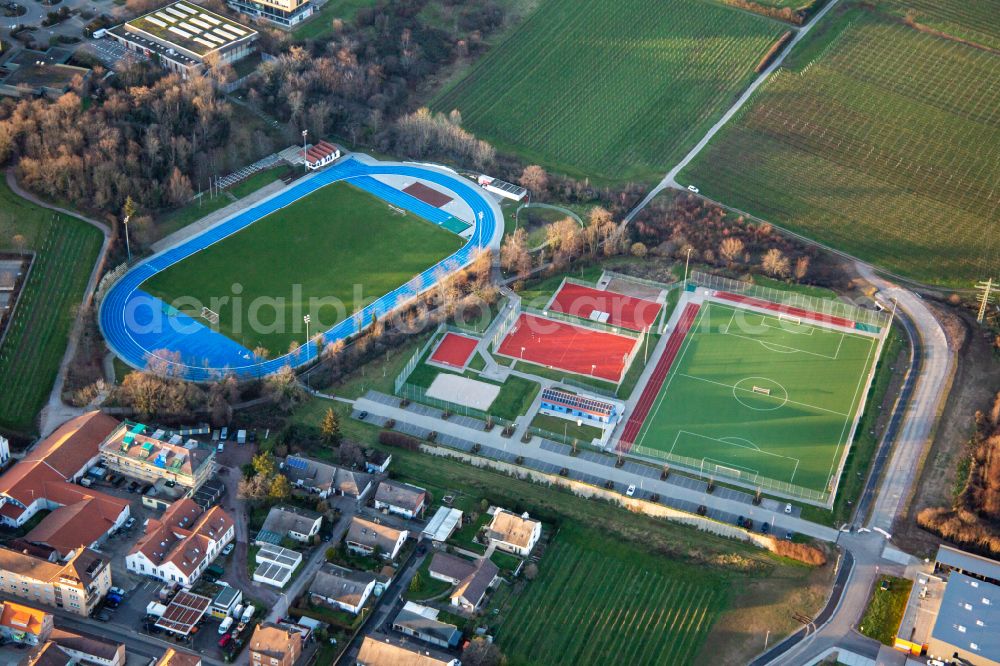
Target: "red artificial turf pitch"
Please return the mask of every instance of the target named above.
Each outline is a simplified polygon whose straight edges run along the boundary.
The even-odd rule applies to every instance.
[[[513,358],[582,375],[590,375],[618,383],[625,371],[625,359],[639,341],[635,338],[613,334],[528,314],[521,314],[517,322],[500,346],[498,353]]]
[[[609,291],[604,291],[581,285],[565,282],[550,304],[550,309],[587,319],[594,310],[609,313],[608,324],[633,330],[640,331],[652,326],[660,312],[662,306],[658,303]]]
[[[770,310],[791,316],[854,329],[855,322],[841,317],[810,311],[797,307],[779,304],[743,295],[720,291],[715,294],[718,298]]]
[[[451,197],[420,182],[416,182],[401,190],[404,192],[432,206],[440,208],[452,201]]]
[[[430,358],[431,361],[459,368],[463,368],[472,354],[478,342],[476,339],[449,332],[440,342]]]

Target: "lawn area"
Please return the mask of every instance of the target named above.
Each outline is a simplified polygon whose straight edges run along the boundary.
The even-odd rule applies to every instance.
[[[518,567],[522,561],[520,557],[495,549],[489,559],[506,575],[511,575]]]
[[[883,575],[877,580],[868,606],[859,624],[859,631],[863,634],[875,639],[888,646],[893,645],[895,636],[903,616],[913,581],[888,575]],[[883,581],[888,581],[888,590],[882,590],[881,586]]]
[[[519,154],[524,159],[571,175],[606,182],[656,179],[696,141],[754,76],[753,68],[786,28],[775,21],[701,0],[666,0],[658,3],[636,0],[617,2],[554,0],[543,3],[510,37],[483,57],[465,77],[443,91],[431,104],[435,111],[460,110],[464,127],[503,150]]]
[[[39,207],[19,197],[8,188],[5,182],[0,182],[0,248],[11,247],[14,236],[23,236],[25,249],[36,252],[35,259],[0,352],[0,387],[5,388],[0,405],[0,428],[29,436],[35,433],[35,419],[52,389],[75,316],[101,248],[102,235],[99,230],[80,220]]]
[[[850,3],[835,8],[755,94],[753,98],[677,178],[682,184],[696,184],[704,195],[911,278],[943,285],[965,287],[1000,270],[1000,209],[995,189],[996,166],[1000,160],[1000,127],[992,110],[1000,107],[1000,57],[997,53],[910,27],[898,19],[912,4],[930,25],[994,44],[1000,39],[999,4],[892,0],[877,5]]]
[[[578,439],[580,444],[589,444],[592,440],[601,438],[603,430],[594,426],[585,424],[579,426],[572,420],[545,414],[537,413],[530,425],[552,433],[568,439]]]
[[[322,39],[332,31],[332,22],[336,17],[350,22],[358,10],[364,7],[375,5],[375,0],[328,0],[315,15],[303,23],[293,28],[291,32],[293,37],[300,40],[311,39]]]
[[[417,580],[416,576],[419,576],[419,584],[415,589],[411,582],[408,597],[418,601],[431,599],[443,595],[451,589],[452,585],[448,582],[436,579],[430,576],[429,568],[434,552],[428,553],[418,570],[414,580]]]
[[[595,663],[662,664],[693,664],[712,626],[726,606],[730,595],[724,577],[677,563],[606,538],[602,533],[573,525],[564,525],[539,564],[539,576],[500,610],[494,629],[499,645],[513,664],[586,664]]]
[[[866,394],[869,371],[877,359],[878,340],[870,336],[846,333],[805,323],[793,324],[739,308],[712,302],[702,306],[670,370],[670,374],[636,440],[633,452],[663,459],[709,474],[718,469],[719,474],[762,485],[766,489],[800,492],[799,487],[815,499],[825,498],[832,477],[844,452],[859,405]]]
[[[260,220],[250,226],[153,276],[142,288],[197,317],[201,307],[183,307],[185,303],[213,304],[213,299],[231,295],[235,284],[241,285],[240,297],[216,306],[220,331],[250,349],[265,347],[273,356],[285,353],[291,343],[304,340],[303,313],[312,315],[311,332],[326,330],[364,305],[367,299],[382,296],[461,247],[461,238],[411,214],[398,215],[384,201],[344,183],[334,183]]]
[[[513,420],[525,413],[528,409],[540,390],[540,385],[536,382],[511,375],[505,382],[489,410],[491,414],[509,420]]]

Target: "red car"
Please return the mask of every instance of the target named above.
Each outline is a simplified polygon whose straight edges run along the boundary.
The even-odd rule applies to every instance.
[[[231,641],[231,634],[226,633],[219,639],[218,644],[220,648],[225,648]]]

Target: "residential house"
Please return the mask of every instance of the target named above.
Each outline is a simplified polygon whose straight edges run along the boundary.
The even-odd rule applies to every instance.
[[[30,645],[38,645],[44,643],[48,638],[54,627],[52,615],[44,611],[8,601],[0,602],[0,634],[5,642],[12,642]]]
[[[432,578],[444,581],[456,586],[450,596],[451,604],[471,613],[478,611],[489,589],[493,587],[499,575],[499,569],[492,561],[484,557],[473,561],[444,552],[437,552],[433,555],[429,568],[429,573]]]
[[[388,480],[380,482],[375,495],[374,504],[377,510],[386,510],[409,519],[422,516],[427,503],[427,492],[422,488],[403,483]]]
[[[87,548],[80,550],[64,563],[57,563],[28,554],[5,548],[0,548],[0,593],[23,598],[35,605],[39,604],[58,607],[82,616],[88,616],[100,600],[106,595],[112,584],[110,560]]]
[[[352,614],[357,615],[375,589],[378,580],[374,573],[352,570],[326,563],[317,572],[309,588],[310,599],[315,603],[325,604],[332,607],[336,607]]]
[[[146,425],[124,421],[106,437],[100,446],[101,456],[110,470],[151,483],[164,479],[192,491],[196,490],[214,474],[214,449],[188,448],[159,439],[159,432],[149,433]]]
[[[124,666],[126,662],[126,653],[125,644],[111,641],[93,635],[56,628],[50,635],[49,640],[55,643],[67,654],[79,662],[101,666]]]
[[[530,519],[528,513],[518,515],[504,509],[497,508],[486,530],[487,537],[496,548],[522,556],[527,556],[533,548],[541,536],[541,521]]]
[[[145,533],[126,557],[126,566],[130,571],[186,586],[191,585],[215,559],[226,545],[233,540],[235,534],[234,521],[221,507],[216,506],[206,511],[189,498],[172,503],[160,519],[151,518],[147,520]]]
[[[349,549],[362,555],[371,555],[377,548],[384,559],[391,560],[395,558],[410,533],[406,530],[398,530],[387,525],[363,518],[354,515],[345,537],[345,543]]]
[[[316,512],[291,506],[283,505],[271,508],[260,531],[254,539],[257,544],[269,543],[278,545],[286,537],[307,544],[319,531],[322,524],[322,515]]]
[[[249,643],[250,662],[252,666],[293,666],[301,654],[303,646],[303,638],[300,632],[294,629],[283,628],[269,623],[264,623],[256,626]]]
[[[202,661],[200,656],[170,647],[166,651],[155,664],[155,666],[202,666]]]
[[[447,655],[437,656],[425,649],[418,649],[414,646],[394,643],[388,638],[381,641],[366,635],[363,641],[355,662],[356,666],[461,666],[460,660]]]
[[[494,585],[499,575],[499,568],[488,558],[483,557],[476,561],[474,570],[460,581],[450,596],[451,604],[473,614],[479,611],[485,599],[487,593]]]
[[[446,649],[456,647],[461,639],[462,633],[455,625],[443,622],[438,620],[439,610],[408,601],[396,616],[392,626],[395,630],[433,645]]]
[[[76,660],[63,650],[54,641],[47,641],[28,655],[22,663],[25,666],[73,666],[77,663]]]
[[[124,523],[130,515],[128,501],[76,484],[92,464],[98,460],[100,442],[119,425],[115,419],[96,411],[69,420],[25,455],[23,459],[0,477],[0,523],[13,528],[21,527],[42,510],[52,511],[24,538],[25,542],[40,545],[58,553],[59,558],[65,560],[82,547],[94,548],[109,532]]]
[[[462,557],[442,551],[438,551],[433,554],[428,570],[431,578],[447,582],[455,585],[474,572],[476,566],[474,562]]]
[[[382,474],[386,473],[392,460],[392,455],[383,451],[377,450],[373,450],[366,460],[366,472],[373,474]]]
[[[298,456],[288,456],[282,464],[282,471],[294,485],[317,494],[324,499],[331,496],[343,496],[353,498],[360,503],[364,501],[371,489],[372,477],[368,474]]]

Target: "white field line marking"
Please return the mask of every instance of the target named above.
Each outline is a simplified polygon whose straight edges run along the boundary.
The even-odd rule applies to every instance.
[[[754,392],[750,389],[741,388],[735,385],[731,385],[713,380],[684,374],[683,376],[687,378],[712,384],[738,391],[755,395],[763,395]],[[793,404],[798,406],[825,412],[848,419],[850,415],[842,413],[832,410],[788,399],[787,398],[786,403]],[[765,396],[763,397],[771,398],[771,396]]]
[[[862,386],[871,374],[871,369],[872,355],[876,347],[874,338],[863,337],[868,340],[870,346],[865,365],[865,372],[860,375],[851,406],[854,411],[854,418],[846,417],[835,453],[832,459],[827,482],[828,488],[834,473],[833,469],[837,462],[841,449],[849,443],[844,441],[847,428],[854,421],[860,420],[861,416],[858,412],[858,396]]]

